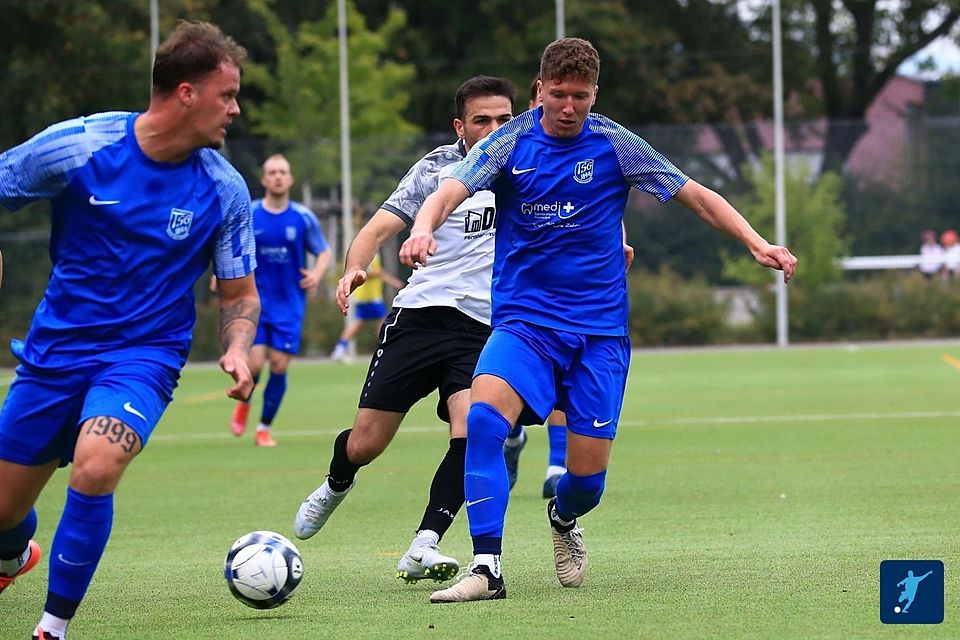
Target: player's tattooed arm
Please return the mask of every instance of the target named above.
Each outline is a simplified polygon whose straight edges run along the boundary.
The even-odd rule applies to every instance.
[[[219,335],[225,352],[237,346],[245,352],[249,351],[255,337],[260,314],[260,302],[252,274],[243,278],[231,280],[219,280],[221,291],[220,326]]]
[[[254,384],[248,361],[250,348],[256,335],[260,312],[260,302],[252,273],[242,278],[227,280],[220,280],[221,302],[220,325],[220,336],[224,349],[224,354],[220,361],[221,368],[233,378],[235,384],[226,391],[230,397],[241,400],[247,400],[252,393]]]

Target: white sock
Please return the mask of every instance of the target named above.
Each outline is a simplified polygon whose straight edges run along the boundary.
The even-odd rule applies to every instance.
[[[546,472],[546,478],[550,478],[556,475],[561,475],[566,472],[566,468],[561,466],[555,465],[549,465]]]
[[[474,557],[474,562],[479,565],[484,565],[489,569],[494,578],[499,578],[501,575],[500,560],[500,555],[490,554],[476,554]]]
[[[425,529],[417,532],[417,533],[410,547],[419,546],[423,543],[433,546],[437,546],[439,543],[439,534],[429,529]]]
[[[19,556],[12,559],[0,559],[0,575],[11,576],[17,573],[29,559],[30,555],[30,546],[28,545],[26,549]]]
[[[39,628],[47,633],[64,640],[66,637],[67,627],[71,620],[57,617],[45,611],[35,630],[35,634]]]
[[[256,428],[256,431],[269,431],[271,427],[270,425],[267,425],[261,422]]]

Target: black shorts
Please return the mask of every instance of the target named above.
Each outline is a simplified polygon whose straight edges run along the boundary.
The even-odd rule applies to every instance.
[[[412,406],[435,390],[439,390],[437,414],[442,421],[449,422],[447,400],[452,394],[470,388],[479,356],[491,332],[490,327],[450,307],[428,307],[424,308],[394,308],[382,324],[378,343],[360,396],[359,407],[403,413],[407,413]]]

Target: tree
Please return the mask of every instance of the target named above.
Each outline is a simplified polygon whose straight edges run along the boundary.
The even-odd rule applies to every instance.
[[[865,115],[868,108],[902,63],[940,36],[957,35],[960,7],[955,0],[903,0],[893,3],[876,0],[811,0],[790,2],[785,17],[785,32],[801,33],[811,48],[813,77],[818,81],[818,99],[829,122],[822,171],[841,171],[849,154],[866,131]],[[804,87],[794,86],[793,90],[804,91]]]
[[[272,66],[255,62],[248,65],[244,82],[258,89],[264,97],[260,102],[247,105],[254,132],[287,145],[296,172],[304,180],[317,185],[337,185],[340,177],[338,66],[337,14],[335,2],[330,4],[322,20],[301,22],[292,33],[266,0],[250,0],[251,9],[260,17],[276,47],[276,63]],[[404,139],[418,130],[402,116],[409,103],[407,88],[414,76],[414,66],[389,60],[386,55],[392,40],[405,24],[405,14],[394,9],[376,30],[370,30],[352,2],[347,2],[348,44],[350,91],[350,118],[355,186],[363,185],[362,193],[371,201],[383,197],[409,163],[404,157],[402,169],[394,169],[396,151],[408,143]]]
[[[842,179],[835,173],[825,173],[814,181],[808,168],[794,165],[785,172],[785,195],[788,209],[787,232],[790,247],[798,259],[798,282],[807,288],[813,289],[838,279],[841,274],[835,260],[847,253],[848,243],[842,234],[845,221],[845,214],[842,195]],[[762,236],[771,240],[775,234],[775,186],[773,157],[767,153],[749,177],[754,188],[751,194],[738,200],[736,206]],[[740,252],[734,255],[723,250],[724,275],[740,282],[751,284],[769,284],[770,276],[768,270],[758,268],[754,259]]]

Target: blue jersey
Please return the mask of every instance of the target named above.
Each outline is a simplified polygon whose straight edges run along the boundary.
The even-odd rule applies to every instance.
[[[215,274],[221,278],[240,278],[252,272],[256,265],[249,191],[240,175],[221,155],[210,149],[198,149],[180,163],[160,163],[145,156],[134,136],[135,113],[111,112],[82,117],[53,125],[26,142],[0,155],[0,204],[12,211],[36,199],[49,198],[53,209],[49,251],[53,267],[45,294],[35,313],[21,358],[24,364],[43,369],[79,369],[91,362],[115,362],[140,358],[181,367],[189,351],[195,316],[193,286],[213,259]]]
[[[261,301],[261,322],[283,325],[294,322],[299,326],[305,313],[306,300],[305,291],[298,286],[302,276],[300,269],[306,267],[306,252],[318,255],[327,250],[328,246],[315,216],[307,207],[292,201],[284,212],[277,214],[266,210],[259,199],[253,203],[253,213],[257,260],[256,282]]]
[[[572,139],[547,136],[540,123],[542,106],[512,119],[473,147],[451,176],[465,185],[470,194],[487,188],[495,192],[498,212],[492,291],[492,326],[516,319],[555,329],[594,335],[622,336],[628,333],[628,305],[621,223],[631,186],[666,201],[676,193],[689,179],[644,140],[613,121],[599,114],[590,114],[581,133]]]

